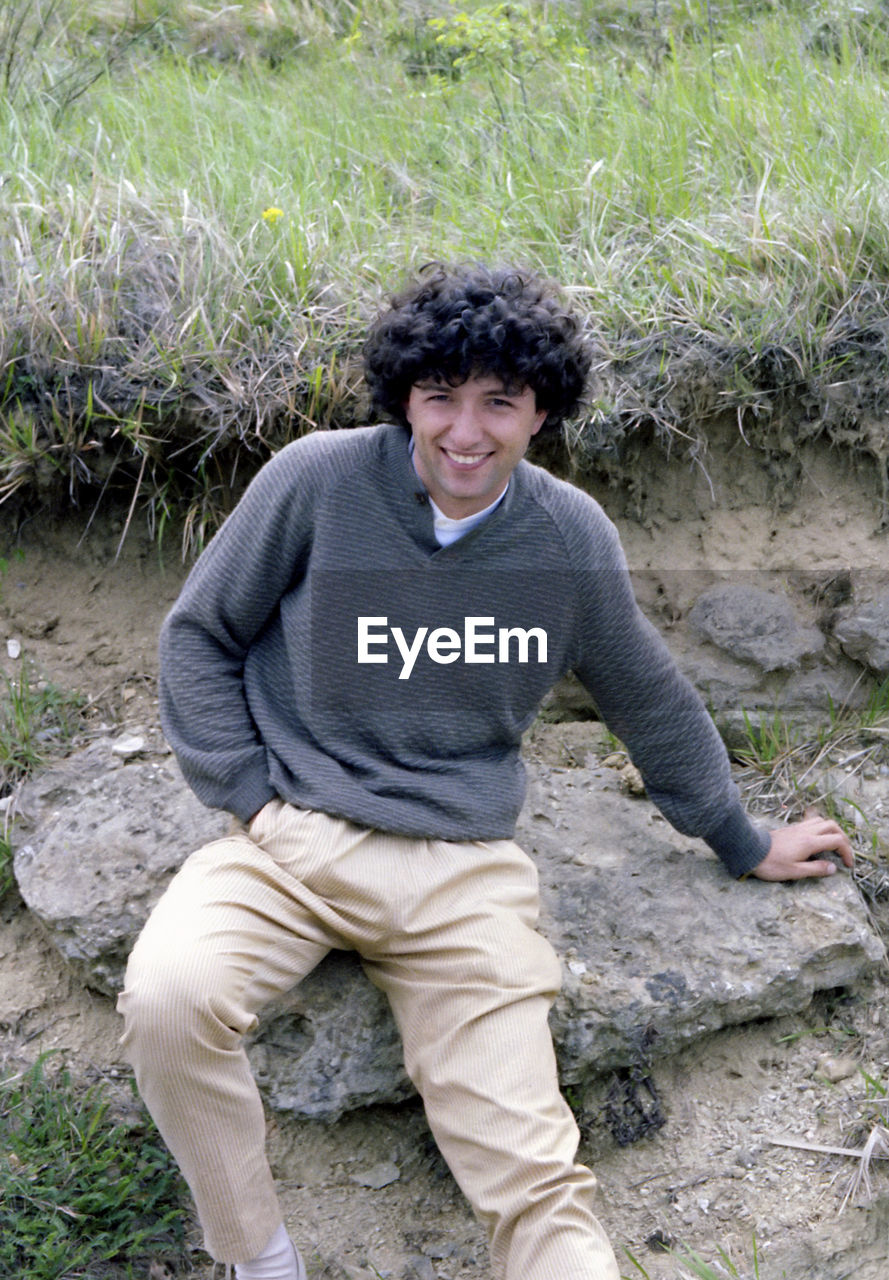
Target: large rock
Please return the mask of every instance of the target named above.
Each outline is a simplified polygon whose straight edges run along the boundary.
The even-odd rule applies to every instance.
[[[744,584],[722,583],[701,594],[692,608],[689,620],[692,627],[713,644],[736,658],[754,663],[767,672],[777,670],[796,670],[804,663],[812,664],[823,652],[826,638],[819,628],[800,624],[788,596]]]
[[[884,590],[872,599],[861,603],[847,610],[835,624],[835,633],[845,653],[868,667],[881,679],[889,677],[889,590]]]
[[[667,1053],[718,1027],[803,1009],[816,990],[850,985],[876,967],[884,954],[849,875],[787,887],[731,880],[704,846],[675,834],[647,801],[625,796],[614,770],[594,767],[532,769],[518,837],[540,867],[543,913],[541,926],[563,960],[564,987],[551,1016],[564,1081],[581,1083],[603,1071]],[[22,796],[14,868],[25,903],[43,922],[62,954],[81,967],[86,981],[110,994],[120,986],[126,953],[163,886],[191,848],[224,832],[229,820],[203,809],[188,791],[171,758],[123,764],[99,743],[28,785]],[[269,1010],[249,1052],[271,1105],[311,1116],[335,1117],[349,1108],[404,1099],[412,1090],[403,1072],[398,1037],[387,1006],[351,956],[332,955],[289,997]]]
[[[185,785],[172,756],[126,765],[111,739],[101,739],[30,781],[18,796],[14,870],[25,901],[48,928],[53,941],[66,959],[81,964],[90,984],[107,993],[119,990],[128,953],[145,919],[188,850],[222,834],[231,826],[231,817],[201,807]]]
[[[745,742],[749,725],[780,718],[794,731],[814,734],[824,725],[829,708],[855,713],[865,710],[887,661],[889,594],[879,595],[870,574],[855,580],[843,574],[841,584],[822,583],[804,574],[799,582],[784,574],[735,574],[730,581],[707,581],[716,575],[707,572],[647,571],[633,574],[634,588],[643,610],[660,631],[676,663],[699,692],[728,740],[737,746]],[[550,721],[595,718],[593,699],[574,678],[561,681],[545,701],[542,714]]]
[[[732,880],[704,844],[678,835],[649,802],[624,796],[610,769],[563,769],[532,778],[522,823],[522,841],[541,869],[542,929],[564,960],[563,989],[551,1016],[564,1081],[577,1082],[594,1073],[671,1053],[702,1035],[728,1025],[802,1010],[817,990],[850,985],[880,962],[884,947],[871,928],[858,891],[848,874],[790,885]]]

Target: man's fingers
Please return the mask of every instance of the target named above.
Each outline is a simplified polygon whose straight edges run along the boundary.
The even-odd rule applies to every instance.
[[[840,829],[838,834],[827,833],[820,837],[817,848],[813,849],[813,853],[834,852],[842,859],[844,865],[851,868],[854,864],[854,853],[849,839]]]
[[[854,864],[854,855],[850,840],[837,823],[831,823],[831,829],[821,835],[817,852],[831,851],[837,853],[848,868]]]
[[[835,854],[848,869],[854,866],[854,854],[850,841],[837,822],[819,815],[811,816],[773,831],[767,855],[753,873],[761,879],[776,880],[792,880],[832,876],[838,869],[837,862],[822,855]]]
[[[782,881],[788,881],[809,878],[824,878],[834,875],[837,870],[836,864],[826,859],[794,859],[768,860],[753,872],[761,878]]]
[[[834,820],[824,818],[812,810],[806,810],[806,816],[799,825],[801,830],[807,829],[812,838],[811,854],[832,851],[840,856],[845,866],[850,867],[854,866],[854,855],[850,840],[839,824]]]
[[[791,874],[791,878],[812,878],[827,877],[835,874],[837,870],[836,864],[827,860],[812,859],[797,864]]]

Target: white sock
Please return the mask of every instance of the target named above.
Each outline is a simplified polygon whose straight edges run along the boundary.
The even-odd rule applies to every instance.
[[[263,1251],[249,1262],[234,1265],[236,1280],[306,1280],[305,1270],[301,1257],[290,1239],[285,1226],[281,1224]]]

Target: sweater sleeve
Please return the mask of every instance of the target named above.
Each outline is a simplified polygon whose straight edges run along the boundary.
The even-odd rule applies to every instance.
[[[266,752],[251,715],[245,691],[244,664],[250,645],[274,617],[284,593],[303,575],[311,539],[312,474],[303,461],[302,440],[280,451],[254,478],[244,496],[195,565],[161,630],[159,696],[161,724],[189,785],[207,806],[226,809],[245,821],[275,795],[269,779]]]
[[[587,538],[585,565],[579,569],[578,598],[580,649],[575,671],[591,694],[605,722],[626,747],[643,778],[649,796],[678,831],[704,839],[736,877],[751,871],[765,856],[769,845],[768,833],[755,827],[744,812],[731,772],[726,749],[696,690],[677,668],[663,640],[636,604],[625,559],[614,526],[603,516],[593,539]]]

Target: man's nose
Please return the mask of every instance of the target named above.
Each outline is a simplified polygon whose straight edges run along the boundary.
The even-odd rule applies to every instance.
[[[459,401],[455,404],[451,427],[452,438],[463,443],[472,443],[478,440],[480,432],[478,411],[475,405],[470,402]]]

